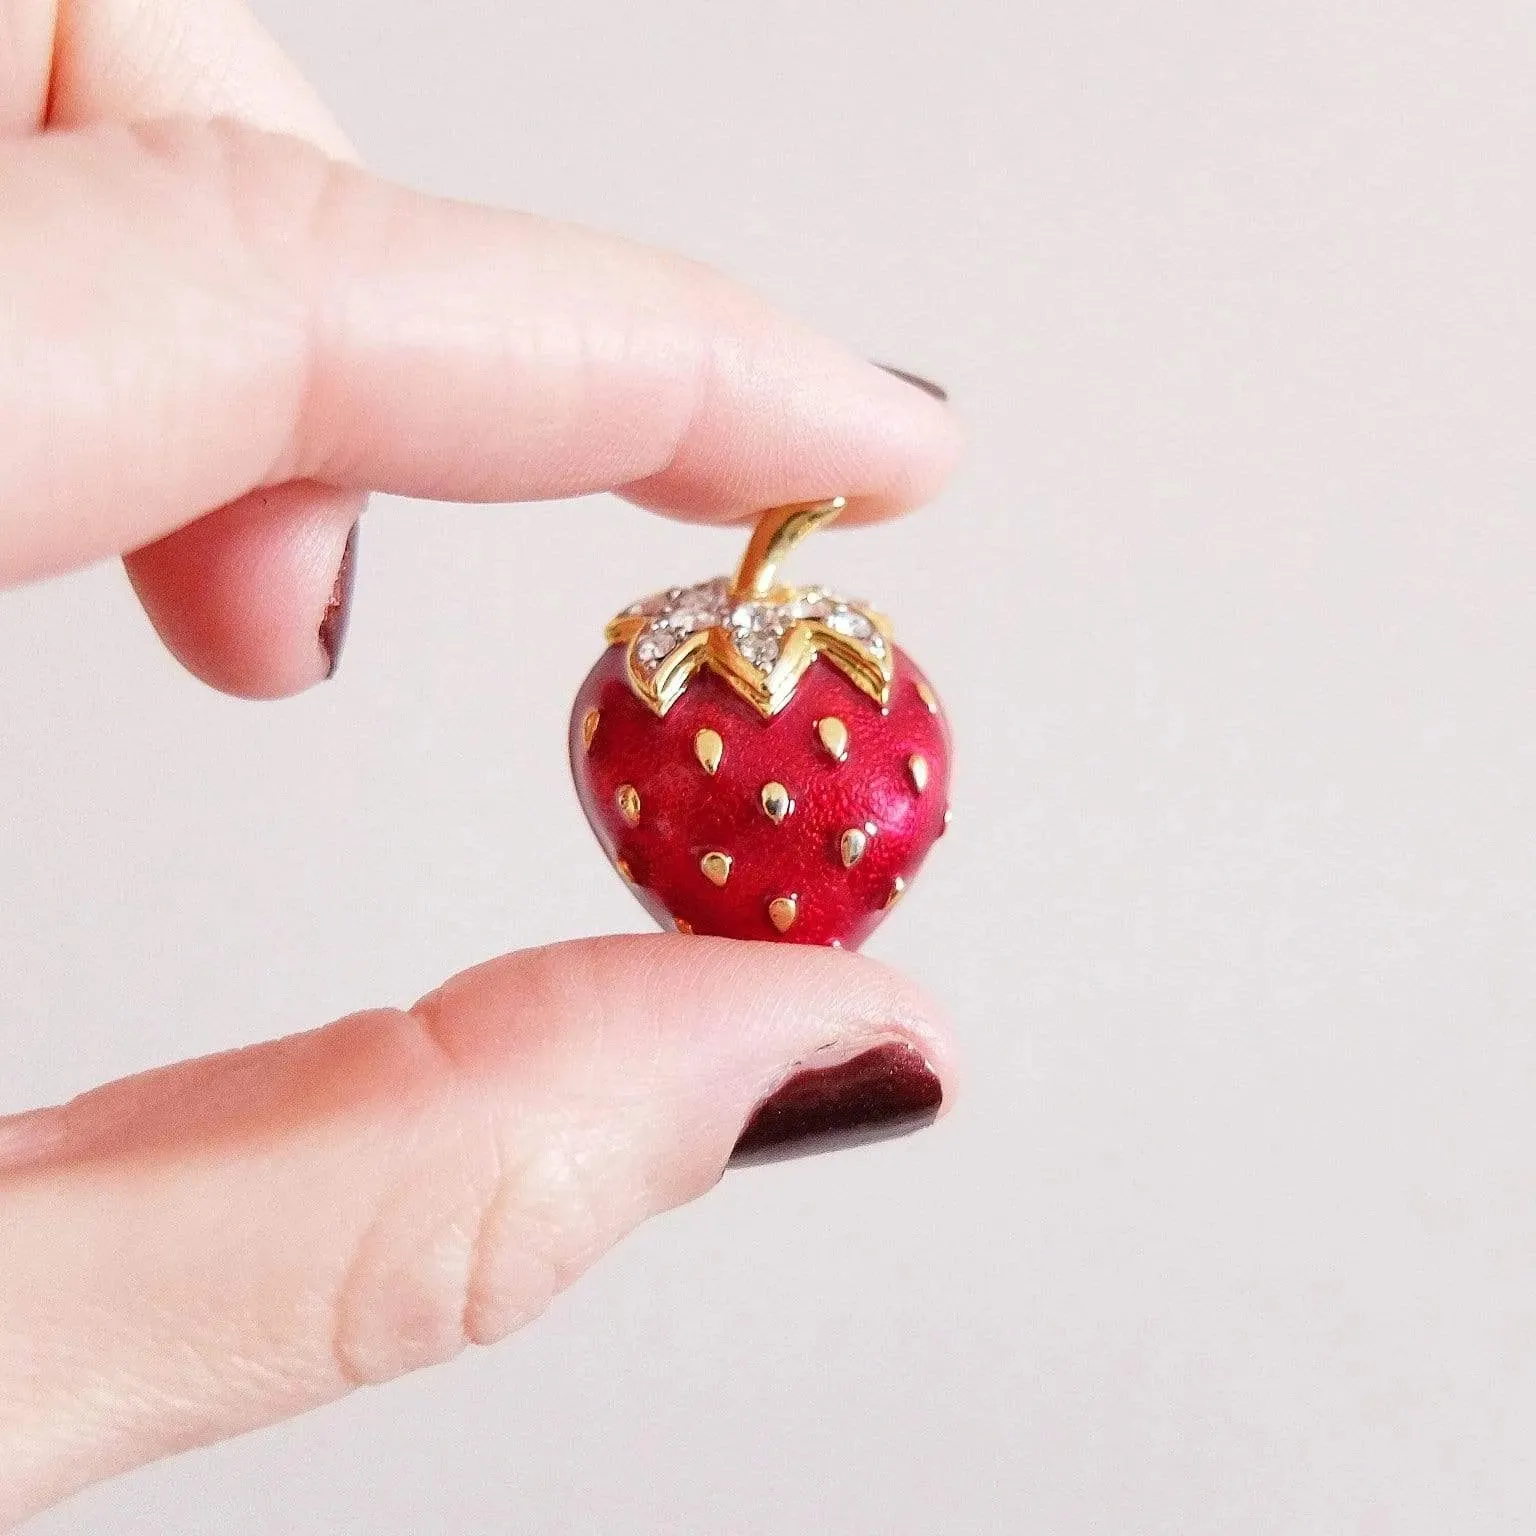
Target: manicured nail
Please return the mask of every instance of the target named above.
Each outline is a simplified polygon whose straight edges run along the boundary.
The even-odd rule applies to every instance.
[[[346,638],[350,615],[355,573],[355,558],[359,524],[354,523],[348,535],[331,593],[318,630],[319,641],[329,660],[326,678],[334,677]]]
[[[893,366],[877,362],[876,366],[942,402],[946,402],[950,399],[947,390],[937,383],[921,376]]]
[[[941,1082],[920,1053],[909,1045],[894,1042],[877,1046],[833,1067],[798,1070],[756,1108],[736,1144],[729,1165],[742,1166],[825,1152],[904,1135],[929,1125],[936,1118],[943,1096]]]

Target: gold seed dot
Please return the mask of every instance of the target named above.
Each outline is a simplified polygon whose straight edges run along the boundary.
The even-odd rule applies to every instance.
[[[695,931],[692,925],[685,919],[681,917],[674,918],[674,924],[678,933],[686,935],[693,935]]]
[[[615,797],[617,805],[625,819],[631,826],[637,825],[640,819],[641,809],[640,795],[632,784],[624,784],[619,787]]]
[[[632,868],[625,858],[615,858],[614,864],[617,871],[625,881],[631,884],[636,883]]]
[[[930,773],[928,761],[920,754],[914,754],[907,760],[907,769],[913,785],[919,794],[925,791],[929,781]]]
[[[694,739],[695,756],[708,775],[715,775],[723,758],[724,743],[720,735],[712,729],[704,728],[697,732]]]
[[[863,858],[868,845],[868,837],[862,829],[852,828],[842,832],[840,843],[841,862],[845,868],[851,868]]]
[[[584,750],[590,750],[600,719],[600,712],[595,707],[586,711],[582,720],[581,733]]]
[[[701,871],[716,887],[724,887],[730,876],[733,861],[730,855],[716,851],[705,853],[699,862]]]
[[[930,713],[935,714],[939,713],[939,706],[937,698],[932,689],[926,681],[918,681],[915,686],[921,700]]]
[[[786,787],[777,781],[771,781],[762,787],[760,795],[763,811],[776,825],[781,824],[794,808],[794,802]]]
[[[907,883],[904,878],[897,876],[894,881],[884,905],[887,910],[893,907],[902,899],[907,887]]]
[[[795,923],[798,913],[798,905],[795,896],[774,898],[769,904],[768,913],[772,924],[779,933],[785,933]]]
[[[821,746],[834,761],[840,763],[847,759],[849,746],[849,733],[847,727],[840,718],[833,716],[818,720],[815,727]]]

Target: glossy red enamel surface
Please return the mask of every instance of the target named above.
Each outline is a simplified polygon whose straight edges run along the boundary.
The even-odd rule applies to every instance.
[[[624,676],[624,650],[616,645],[605,652],[579,690],[569,727],[572,769],[583,808],[610,860],[628,865],[635,894],[664,928],[681,919],[698,934],[816,944],[860,945],[881,921],[899,877],[910,885],[932,843],[942,834],[949,801],[950,740],[942,715],[928,708],[917,689],[923,675],[898,649],[889,708],[884,711],[825,661],[811,666],[787,706],[767,722],[712,672],[700,672],[662,720],[634,695]],[[836,716],[849,731],[846,761],[836,762],[818,740],[817,721]],[[695,753],[695,735],[705,727],[718,733],[725,747],[717,773],[709,775]],[[772,781],[783,784],[794,802],[791,813],[778,825],[762,810],[762,787]],[[845,869],[840,850],[845,830],[865,830],[868,848],[857,864]],[[711,851],[729,856],[732,869],[723,888],[712,884],[699,865]],[[781,934],[770,919],[770,903],[785,896],[796,900],[796,921]],[[620,809],[619,791],[628,784],[639,794],[639,821],[631,826]],[[927,785],[920,793],[908,763],[916,755],[928,763]],[[583,721],[594,708],[599,719],[589,747],[583,744]]]

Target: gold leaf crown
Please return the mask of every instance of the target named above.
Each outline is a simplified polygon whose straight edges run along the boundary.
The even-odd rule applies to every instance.
[[[775,715],[790,701],[802,676],[818,657],[824,657],[882,708],[888,703],[893,672],[892,630],[887,619],[870,607],[819,587],[788,588],[775,585],[777,567],[806,534],[834,518],[846,503],[836,500],[778,508],[762,514],[735,579],[718,578],[686,588],[674,588],[629,606],[606,626],[607,642],[626,646],[626,673],[633,692],[659,716],[664,716],[701,669],[708,668],[724,679],[766,719]]]

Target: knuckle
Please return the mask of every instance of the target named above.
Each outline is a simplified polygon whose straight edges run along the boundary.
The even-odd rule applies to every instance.
[[[149,178],[161,201],[180,208],[187,219],[228,258],[231,245],[274,276],[283,256],[296,250],[325,201],[339,168],[313,147],[298,139],[270,133],[224,118],[205,121],[166,119],[125,125],[119,130],[134,147]]]
[[[492,1344],[542,1314],[552,1299],[642,1215],[643,1192],[633,1189],[589,1132],[572,1129],[567,1113],[525,1105],[508,1107],[467,1068],[460,1044],[448,1038],[434,1006],[422,1005],[389,1021],[391,1071],[407,1077],[415,1101],[396,1127],[369,1217],[351,1248],[333,1298],[333,1358],[345,1385],[373,1384],[454,1358],[468,1344]]]
[[[199,122],[175,119],[132,125],[125,129],[142,161],[164,223],[174,223],[200,282],[230,311],[231,321],[253,332],[250,356],[263,359],[268,382],[281,406],[272,417],[283,425],[266,478],[276,481],[295,477],[334,446],[313,440],[337,385],[327,364],[340,320],[332,297],[347,290],[347,278],[358,254],[375,247],[371,224],[387,201],[368,197],[369,180],[353,166],[333,159],[306,141],[224,119]]]

